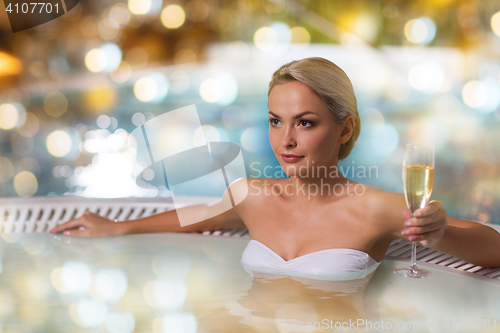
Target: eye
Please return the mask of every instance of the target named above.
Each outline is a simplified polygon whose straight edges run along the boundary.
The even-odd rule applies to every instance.
[[[275,118],[271,118],[270,117],[269,122],[272,126],[276,126],[279,124],[276,122],[279,122],[279,120]]]
[[[300,123],[303,127],[312,127],[313,123],[310,121],[305,120],[301,120]],[[304,125],[306,124],[309,124],[309,126]]]

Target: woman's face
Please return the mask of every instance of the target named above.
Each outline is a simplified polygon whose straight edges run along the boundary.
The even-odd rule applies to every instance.
[[[326,166],[328,171],[330,166],[337,165],[338,155],[341,142],[341,131],[343,126],[336,124],[324,101],[314,94],[309,87],[298,81],[292,81],[274,86],[270,93],[268,100],[269,115],[269,136],[270,144],[285,173],[291,177],[305,174],[305,168],[321,166]],[[299,156],[298,158],[287,158],[284,154],[291,154]]]

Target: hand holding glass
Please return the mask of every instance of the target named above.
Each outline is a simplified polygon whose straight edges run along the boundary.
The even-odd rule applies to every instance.
[[[403,185],[404,193],[407,205],[413,217],[415,211],[425,207],[429,200],[431,195],[433,184],[435,160],[434,155],[434,146],[418,146],[409,144],[406,147],[403,165]],[[394,270],[394,274],[405,277],[420,278],[432,275],[429,271],[418,268],[416,264],[416,242],[412,242],[412,251],[410,267],[408,268]]]

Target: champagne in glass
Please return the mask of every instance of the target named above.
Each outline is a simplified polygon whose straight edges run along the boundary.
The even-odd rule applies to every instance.
[[[429,200],[431,195],[433,185],[434,173],[434,147],[430,146],[426,146],[406,145],[405,156],[403,166],[403,183],[404,193],[407,205],[412,215],[417,210],[425,207]],[[400,276],[406,277],[421,278],[432,275],[429,271],[418,268],[416,264],[416,243],[412,241],[412,253],[410,267],[402,269],[395,270],[394,273]]]

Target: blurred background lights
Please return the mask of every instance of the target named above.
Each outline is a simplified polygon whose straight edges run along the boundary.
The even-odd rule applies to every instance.
[[[421,44],[426,45],[430,43],[434,38],[436,34],[436,27],[434,23],[430,18],[426,17],[422,17],[410,20],[405,24],[404,29],[404,34],[408,41],[415,44]]]
[[[108,43],[103,45],[99,48],[106,56],[106,64],[104,68],[103,67],[103,71],[107,72],[111,72],[117,69],[119,66],[121,62],[122,57],[122,53],[120,49],[116,44],[112,43]]]
[[[497,12],[493,15],[492,16],[490,21],[492,30],[493,31],[495,35],[500,36],[500,12]]]
[[[103,50],[95,48],[93,49],[92,49],[86,54],[85,59],[85,64],[88,69],[92,72],[99,72],[103,71],[106,67],[107,63],[107,56],[106,54]]]
[[[410,84],[414,89],[430,93],[434,93],[438,91],[442,86],[444,82],[444,72],[441,66],[435,63],[424,64],[415,66],[411,68],[408,74],[408,79]]]
[[[464,103],[468,106],[472,108],[479,108],[486,103],[488,96],[488,90],[484,83],[476,80],[468,81],[464,86],[462,90],[462,96]]]
[[[209,78],[202,82],[202,83],[199,90],[201,98],[205,101],[209,103],[213,103],[218,101],[222,97],[224,88],[221,82],[213,78]]]
[[[177,94],[181,94],[185,92],[189,89],[191,84],[191,80],[189,74],[186,72],[182,70],[174,70],[168,77],[169,85],[169,89],[173,92]]]
[[[268,136],[267,132],[263,129],[256,127],[250,127],[252,128],[245,129],[242,133],[240,139],[241,144],[243,148],[250,152],[256,152],[263,151],[265,147],[269,147]]]
[[[249,60],[250,56],[250,49],[248,45],[244,42],[242,41],[236,41],[229,43],[226,49],[226,54],[229,60],[230,60],[234,63],[243,63]]]
[[[178,5],[173,4],[165,6],[161,13],[161,22],[165,27],[170,29],[174,29],[178,28],[184,24],[185,20],[185,13],[183,9]]]
[[[66,155],[70,152],[72,146],[72,142],[71,138],[68,133],[62,130],[56,130],[49,134],[46,140],[46,147],[50,154],[56,157],[62,157]]]
[[[137,113],[134,113],[131,119],[132,123],[136,126],[138,126],[142,125],[145,121],[146,120],[144,114],[139,112],[135,112]]]
[[[0,128],[6,130],[14,128],[18,123],[19,119],[19,115],[18,111],[15,106],[9,103],[5,103],[0,105]]]
[[[30,197],[34,195],[37,191],[38,187],[38,183],[37,179],[33,173],[27,171],[23,171],[19,173],[14,177],[14,188],[17,194],[22,197]]]
[[[108,308],[104,302],[90,299],[91,300],[82,300],[76,304],[72,304],[69,309],[70,315],[73,321],[78,325],[82,327],[95,327],[101,325],[105,320],[108,312]]]
[[[294,50],[295,51],[300,51],[305,49],[310,43],[311,38],[309,32],[304,28],[300,26],[295,26],[297,27],[294,27],[290,30],[291,34],[291,40],[290,49]]]
[[[93,49],[88,52],[85,57],[85,63],[87,68],[92,72],[111,72],[117,69],[121,63],[122,53],[119,47],[115,44],[111,43],[107,43],[98,48]]]
[[[19,134],[25,137],[33,137],[38,132],[39,128],[39,122],[38,118],[35,114],[30,112],[26,112],[26,118],[24,124],[17,129],[19,130],[17,130]]]
[[[118,3],[114,5],[110,8],[109,15],[109,19],[111,20],[121,28],[122,28],[128,24],[131,16],[129,11],[127,5],[126,5],[122,3]]]
[[[232,129],[236,129],[242,127],[245,122],[245,113],[241,107],[234,105],[232,105],[226,108],[225,108],[222,114],[222,121],[225,126]]]
[[[169,85],[167,80],[163,74],[156,73],[139,79],[134,85],[134,93],[137,99],[143,102],[159,103],[164,99],[168,92]]]
[[[273,56],[277,56],[282,55],[288,50],[292,38],[292,34],[290,29],[288,25],[284,23],[280,22],[276,22],[267,27],[263,27],[257,30],[254,35],[254,42],[257,48],[263,51],[269,52]]]
[[[4,183],[8,181],[13,177],[14,173],[14,169],[13,165],[9,159],[5,157],[0,157],[0,183]]]
[[[261,27],[255,32],[254,37],[254,42],[257,48],[264,51],[267,51],[273,48],[278,41],[278,35],[275,30],[272,29],[268,27]]]
[[[55,118],[60,116],[64,114],[67,110],[68,106],[68,101],[65,95],[58,91],[53,91],[46,95],[45,99],[43,104],[45,112],[50,116]]]
[[[151,10],[152,4],[152,0],[129,0],[128,3],[128,8],[131,13],[135,15],[143,15],[147,13]]]
[[[105,115],[101,115],[97,118],[96,122],[98,127],[103,128],[103,129],[109,127],[111,124],[111,119],[109,116]]]
[[[202,99],[209,103],[215,103],[219,105],[225,106],[231,104],[236,98],[238,94],[238,85],[233,75],[228,73],[222,73],[212,78],[206,79],[200,86],[199,92]]]
[[[197,332],[197,319],[193,314],[189,313],[170,313],[161,319],[155,319],[153,323],[153,332],[156,333],[180,332],[185,333],[193,333]]]

